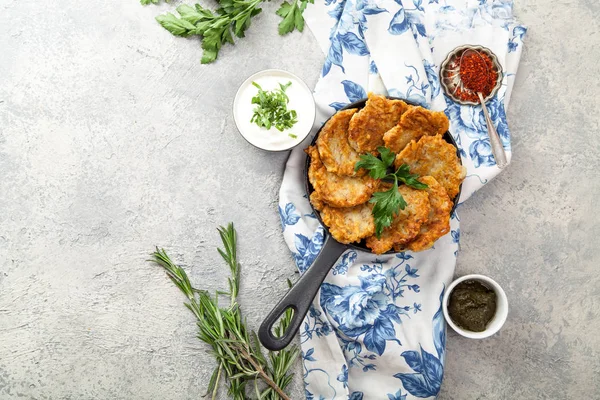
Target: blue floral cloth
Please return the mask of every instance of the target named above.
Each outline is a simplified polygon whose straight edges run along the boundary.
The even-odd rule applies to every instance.
[[[481,107],[461,106],[444,97],[438,79],[438,67],[450,51],[459,45],[470,44],[487,46],[496,54],[504,70],[503,86],[488,106],[510,160],[510,137],[505,114],[518,65],[526,28],[516,22],[512,14],[512,0],[326,0],[309,6],[305,12],[306,21],[326,56],[320,79],[315,88],[314,94],[318,109],[314,132],[338,109],[373,92],[405,98],[436,110],[445,110],[451,121],[451,132],[459,145],[463,164],[468,170],[462,189],[461,202],[499,173],[492,155]],[[325,280],[300,330],[304,371],[306,399],[386,399],[393,400],[435,397],[439,392],[443,378],[446,329],[440,302],[454,272],[459,241],[459,216],[455,213],[451,220],[451,232],[438,240],[432,249],[418,253],[408,252],[381,256],[349,250],[342,255]],[[322,246],[325,234],[312,213],[303,185],[304,149],[313,137],[290,153],[280,193],[279,208],[284,236],[301,273],[311,266]]]

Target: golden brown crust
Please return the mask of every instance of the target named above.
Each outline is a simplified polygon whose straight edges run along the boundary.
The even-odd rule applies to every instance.
[[[321,204],[323,206],[320,212],[321,219],[323,220],[333,238],[339,242],[346,244],[354,242],[358,242],[364,238],[371,236],[375,231],[375,227],[370,204],[369,203],[349,208],[336,208]]]
[[[353,176],[363,176],[366,172],[363,168],[356,172],[354,170],[354,166],[360,159],[360,155],[355,149],[351,147],[348,141],[348,132],[350,120],[358,109],[342,110],[335,114],[323,127],[316,142],[321,160],[329,172],[340,175]]]
[[[423,136],[418,142],[412,141],[397,155],[394,166],[398,167],[403,164],[407,164],[410,168],[410,173],[422,176],[432,176],[444,187],[451,200],[454,201],[456,196],[459,192],[459,188],[466,174],[466,169],[462,166],[458,157],[454,146],[446,142],[439,134],[435,136]]]
[[[324,202],[316,191],[313,191],[310,195],[309,199],[315,210],[319,211],[319,212],[323,210],[323,209],[326,205],[326,203]]]
[[[367,238],[366,243],[367,247],[371,248],[374,253],[381,254],[386,252],[396,245],[402,246],[409,242],[419,234],[422,224],[426,222],[430,212],[429,194],[425,191],[419,190],[403,185],[398,188],[407,204],[404,210],[400,210],[393,220],[391,226],[385,229],[379,239],[374,235]]]
[[[420,228],[419,234],[401,250],[401,246],[395,246],[395,251],[400,251],[409,250],[417,252],[431,248],[436,241],[450,231],[450,214],[453,204],[443,187],[432,176],[419,177],[419,181],[428,185],[428,188],[425,190],[428,194],[431,207],[428,219]]]
[[[361,177],[357,177],[341,176],[328,172],[320,159],[319,153],[316,146],[311,146],[305,150],[311,158],[308,174],[309,180],[315,190],[323,201],[334,207],[352,207],[367,202],[371,196],[377,189],[379,182],[368,175]]]
[[[417,141],[423,136],[427,135],[431,136],[438,135],[443,135],[449,128],[449,121],[446,115],[442,112],[436,112],[428,110],[422,107],[411,107],[408,111],[403,114],[398,124],[386,132],[383,137],[385,146],[397,154],[401,151],[413,140]]]
[[[351,118],[349,127],[348,136],[349,143],[357,152],[362,153],[370,152],[377,153],[377,147],[384,146],[383,136],[386,132],[398,123],[403,113],[407,111],[409,107],[406,103],[400,100],[390,100],[383,96],[370,94],[364,108],[362,109]]]

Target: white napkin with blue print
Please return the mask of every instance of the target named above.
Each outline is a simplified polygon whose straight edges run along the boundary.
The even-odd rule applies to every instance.
[[[318,109],[314,132],[338,109],[373,92],[406,98],[436,110],[445,110],[451,121],[451,132],[459,145],[463,163],[468,171],[463,185],[460,203],[499,173],[492,155],[481,107],[461,106],[444,97],[437,78],[438,67],[448,52],[459,45],[474,44],[486,46],[496,54],[505,72],[502,88],[488,106],[510,160],[510,138],[505,113],[519,60],[526,28],[518,24],[512,17],[512,0],[326,0],[309,6],[305,12],[305,19],[326,56],[321,78],[316,86],[314,94]],[[451,232],[438,240],[433,248],[424,252],[377,256],[369,253],[349,250],[343,254],[325,280],[300,330],[303,356],[306,399],[386,399],[393,400],[435,397],[439,392],[443,375],[445,344],[445,323],[441,308],[441,298],[454,273],[459,239],[459,218],[455,213],[451,220]],[[305,193],[303,179],[304,151],[312,136],[290,154],[281,187],[279,205],[285,239],[301,273],[309,267],[321,249],[324,233],[314,216]]]

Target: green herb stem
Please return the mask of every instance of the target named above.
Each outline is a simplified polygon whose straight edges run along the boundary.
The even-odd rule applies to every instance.
[[[174,263],[163,249],[157,249],[151,256],[151,261],[162,267],[173,282],[187,298],[185,305],[196,317],[198,328],[198,339],[211,346],[218,365],[213,372],[206,392],[211,394],[214,400],[217,395],[218,386],[222,375],[226,377],[229,395],[236,400],[243,400],[247,398],[245,393],[247,382],[253,380],[257,391],[257,379],[263,382],[268,386],[259,396],[268,400],[290,399],[284,391],[291,381],[292,377],[290,370],[299,353],[296,345],[277,352],[269,352],[269,362],[263,355],[255,333],[247,329],[237,298],[239,290],[240,266],[237,257],[237,234],[232,224],[218,229],[223,245],[218,251],[230,269],[228,281],[229,292],[218,292],[212,297],[207,291],[197,289],[192,285],[184,269]],[[276,330],[280,334],[291,321],[292,314],[286,312]],[[229,297],[229,305],[226,309],[219,307],[218,296]]]

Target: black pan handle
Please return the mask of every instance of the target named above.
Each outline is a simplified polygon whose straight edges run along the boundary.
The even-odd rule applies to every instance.
[[[306,314],[322,283],[330,270],[338,259],[348,247],[334,240],[330,235],[326,234],[325,240],[321,251],[314,262],[282,299],[273,309],[265,319],[258,330],[258,338],[265,348],[274,351],[280,350],[288,346],[299,329]],[[288,308],[292,308],[294,312],[291,322],[281,337],[275,337],[272,331],[274,325]]]

